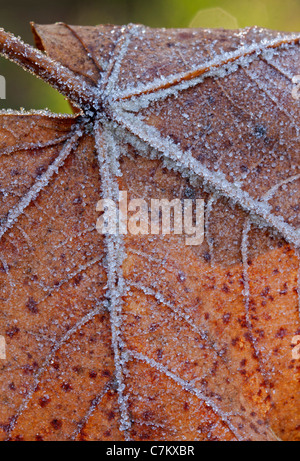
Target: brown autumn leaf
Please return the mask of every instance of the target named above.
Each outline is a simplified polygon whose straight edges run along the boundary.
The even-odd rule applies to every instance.
[[[67,97],[78,113],[73,116],[57,116],[48,112],[0,113],[0,281],[1,333],[6,339],[6,359],[1,361],[1,440],[300,440],[299,359],[292,354],[294,337],[299,335],[299,100],[292,96],[296,76],[300,74],[299,35],[253,28],[234,31],[190,29],[151,29],[140,25],[84,27],[57,24],[49,26],[32,25],[38,47],[49,55],[33,49],[0,29],[0,52],[55,87]],[[128,191],[128,199],[205,199],[205,241],[199,246],[186,246],[184,235],[124,235],[102,237],[95,228],[99,213],[95,208],[100,197],[118,199],[118,191]]]

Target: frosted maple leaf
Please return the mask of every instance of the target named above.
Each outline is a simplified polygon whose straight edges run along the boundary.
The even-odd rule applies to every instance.
[[[14,360],[10,359],[2,387],[5,398],[2,429],[5,437],[41,437],[75,438],[86,431],[92,434],[91,422],[114,388],[117,398],[118,428],[104,430],[103,419],[94,438],[166,438],[264,440],[285,437],[298,438],[299,418],[299,385],[284,370],[291,365],[287,343],[299,326],[297,282],[300,235],[298,211],[299,201],[299,102],[292,98],[293,78],[299,74],[299,36],[253,28],[234,31],[204,30],[152,29],[139,25],[86,27],[58,25],[34,27],[38,45],[49,52],[50,57],[0,29],[0,52],[59,90],[77,109],[78,115],[64,116],[42,112],[20,113],[2,111],[0,154],[3,163],[0,182],[3,199],[0,230],[3,283],[1,314]],[[95,229],[96,194],[118,201],[121,186],[136,194],[179,194],[179,198],[198,195],[206,198],[206,242],[200,251],[183,249],[180,235],[163,242],[160,237],[106,236],[103,243]],[[79,378],[74,413],[57,406],[49,412],[51,433],[39,412],[50,404],[51,368],[64,347],[101,314],[103,324],[109,319],[109,335],[92,365],[98,367],[111,356],[115,377],[107,370],[101,391],[95,394],[90,383],[82,392],[85,402],[81,407]],[[25,341],[34,350],[43,350],[27,378],[21,377]],[[264,332],[265,313],[254,313],[257,294],[276,311]],[[89,287],[83,300],[71,290],[62,295],[65,286],[81,279]],[[28,313],[23,342],[12,340],[20,333],[18,309],[24,303]],[[279,343],[287,337],[280,360],[264,343],[266,335]],[[59,374],[60,391],[71,393],[73,386]],[[10,396],[16,386],[12,376],[25,390],[19,399]],[[290,307],[278,299],[279,290],[289,292]],[[297,400],[285,410],[280,407],[287,394]],[[32,268],[28,272],[28,259],[33,247],[36,252]],[[23,284],[15,281],[13,271],[18,270]],[[71,356],[76,356],[79,347],[72,343]],[[41,324],[30,318],[33,313],[41,316]],[[12,156],[22,155],[13,169]],[[275,260],[280,261],[280,269],[269,266]],[[13,260],[15,246],[21,262]],[[95,177],[95,158],[101,174]],[[43,302],[50,313],[41,314]],[[258,234],[264,251],[258,251]],[[59,315],[60,301],[66,312]],[[181,401],[183,414],[177,412]],[[71,208],[80,204],[80,212]],[[62,420],[54,415],[62,411]],[[7,374],[11,383],[7,391]]]

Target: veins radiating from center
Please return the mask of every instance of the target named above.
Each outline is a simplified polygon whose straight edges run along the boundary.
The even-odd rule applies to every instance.
[[[118,96],[117,85],[122,61],[126,54],[131,38],[141,26],[128,26],[123,29],[105,73],[99,81],[97,88],[91,94],[90,104],[82,107],[82,125],[87,133],[93,133],[95,137],[95,144],[99,165],[101,184],[103,197],[117,200],[119,192],[118,181],[115,173],[118,169],[119,146],[111,127],[114,122],[125,131],[155,149],[162,152],[164,156],[200,176],[207,176],[208,180],[217,186],[226,197],[232,193],[232,183],[228,186],[223,179],[201,168],[197,162],[186,153],[170,142],[168,138],[161,136],[158,130],[150,129],[142,119],[127,112],[121,98],[132,99],[137,108],[144,107],[156,100],[163,99],[170,94],[174,94],[202,82],[202,73],[198,73],[199,80],[195,78],[188,80],[176,75],[169,77],[169,82],[158,81],[136,89],[141,97],[140,106],[135,99],[134,89],[130,90],[131,96],[127,98],[126,90],[119,94],[119,104],[117,100]],[[109,308],[111,325],[112,345],[114,354],[116,378],[121,422],[120,429],[124,431],[127,438],[130,427],[130,423],[125,384],[125,369],[128,358],[125,352],[126,348],[120,332],[122,321],[123,296],[127,292],[122,271],[122,265],[125,257],[124,244],[121,235],[113,236],[107,235],[105,239],[106,251],[107,297],[109,301]],[[12,215],[14,222],[24,210],[28,202],[40,192],[42,186],[36,188],[18,210],[18,216]],[[282,230],[293,242],[297,241],[298,234],[293,234],[291,229],[282,225]],[[248,196],[241,196],[237,189],[237,202],[244,200],[246,209],[250,209]],[[246,311],[248,308],[249,286],[246,278]],[[252,210],[264,215],[265,208],[258,209],[255,202]],[[246,241],[244,243],[244,260],[247,255]],[[64,162],[65,157],[69,152],[63,152],[61,162]],[[221,74],[214,72],[214,76],[222,78]],[[278,226],[277,220],[270,223]]]

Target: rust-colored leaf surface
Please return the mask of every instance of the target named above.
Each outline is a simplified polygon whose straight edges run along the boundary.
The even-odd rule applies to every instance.
[[[0,113],[0,316],[1,353],[0,438],[6,440],[300,440],[300,358],[296,350],[300,330],[299,317],[300,173],[299,150],[299,99],[294,87],[300,72],[299,35],[252,28],[243,30],[151,29],[140,25],[84,27],[57,24],[48,26],[33,25],[38,51],[0,29],[0,52],[58,89],[75,108],[74,116],[60,116],[45,112],[19,113],[9,111]],[[129,199],[205,199],[205,239],[201,245],[186,245],[185,235],[122,234],[101,236],[95,227],[100,214],[95,208],[101,197],[118,201],[119,191],[127,191]]]

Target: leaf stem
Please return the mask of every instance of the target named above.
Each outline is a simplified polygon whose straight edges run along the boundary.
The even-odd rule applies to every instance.
[[[86,112],[88,110],[99,109],[100,107],[96,93],[96,87],[88,84],[70,70],[61,64],[56,62],[40,51],[26,44],[21,40],[12,34],[7,32],[0,28],[0,54],[32,73],[59,91],[71,101],[81,108]]]

